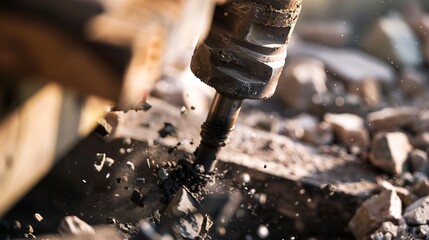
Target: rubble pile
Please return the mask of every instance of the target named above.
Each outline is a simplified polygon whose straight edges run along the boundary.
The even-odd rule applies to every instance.
[[[313,24],[306,23],[291,48],[290,53],[289,65],[285,67],[277,92],[277,97],[288,109],[288,120],[277,119],[276,126],[270,130],[309,144],[317,146],[330,145],[338,145],[359,158],[363,167],[369,162],[380,174],[382,179],[378,179],[381,193],[370,198],[358,209],[349,224],[350,230],[357,239],[410,239],[429,237],[429,133],[428,120],[429,112],[427,103],[429,90],[429,16],[417,2],[411,1],[400,8],[379,17],[373,26],[367,30],[357,47],[349,48],[346,41],[338,41],[339,36],[352,38],[353,30],[350,25],[339,26],[338,22],[330,22]],[[310,26],[318,28],[312,35],[308,30]],[[330,29],[326,34],[320,29]],[[332,29],[337,29],[335,35]]]

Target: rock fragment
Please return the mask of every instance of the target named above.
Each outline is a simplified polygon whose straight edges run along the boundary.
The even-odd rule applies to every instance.
[[[35,220],[38,220],[36,221],[41,222],[43,219],[42,215],[39,213],[35,213],[34,216]]]
[[[382,223],[386,221],[393,221],[399,219],[401,216],[402,206],[401,201],[397,195],[395,191],[386,190],[381,193],[370,198],[363,203],[356,211],[353,217],[349,223],[349,226],[356,239],[360,240],[363,239],[367,239],[372,232],[381,226]]]
[[[338,49],[326,47],[322,47],[315,44],[311,44],[300,42],[288,50],[290,56],[306,56],[319,59],[323,62],[330,74],[339,80],[343,81],[347,85],[354,82],[359,82],[365,79],[372,78],[377,80],[382,85],[387,87],[392,86],[395,82],[395,74],[392,67],[378,59],[362,52],[357,50],[344,48]]]
[[[397,175],[403,172],[405,162],[406,162],[409,152],[413,149],[408,139],[407,135],[401,132],[381,132],[374,135],[373,142],[370,154],[370,160],[373,165],[377,167],[390,174]]]
[[[400,85],[402,92],[406,94],[407,96],[412,97],[422,96],[425,92],[426,89],[425,82],[427,82],[427,78],[424,73],[415,68],[407,67],[402,70],[401,74],[401,78]]]
[[[197,239],[204,230],[204,224],[206,216],[205,216],[197,211],[200,207],[198,202],[184,186],[180,187],[162,215],[161,218],[161,225],[164,226],[160,229],[160,233],[163,234],[169,232],[176,233],[180,236],[187,239]]]
[[[359,81],[357,81],[349,83],[347,89],[348,93],[356,95],[362,98],[363,102],[368,106],[372,108],[374,108],[379,107],[382,97],[382,89],[380,84],[378,80],[374,78],[366,78]]]
[[[140,207],[143,207],[144,205],[144,198],[142,194],[136,189],[134,189],[130,199],[131,201]]]
[[[411,166],[411,170],[414,172],[428,173],[429,171],[429,164],[428,155],[425,151],[418,149],[413,149],[409,154],[409,161]]]
[[[110,158],[111,157],[106,157],[105,162],[105,164],[109,167],[111,167],[114,163],[115,162],[114,159]]]
[[[376,233],[380,233],[383,234],[384,237],[387,237],[387,235],[391,237],[397,237],[398,233],[398,226],[389,221],[385,221],[387,222],[383,222],[380,227],[376,232]]]
[[[97,153],[96,156],[96,161],[94,163],[94,167],[97,172],[100,172],[102,169],[104,165],[106,157],[106,154],[104,153]]]
[[[135,170],[135,166],[134,165],[131,161],[127,161],[126,163],[128,167],[132,170]]]
[[[95,232],[93,228],[85,222],[77,217],[78,216],[66,216],[66,217],[62,219],[58,228],[58,233],[59,231],[60,235],[65,235],[70,234],[75,235],[94,234]]]
[[[429,196],[429,179],[421,179],[420,181],[419,179],[413,187],[413,191],[417,196],[422,197]]]
[[[367,120],[369,128],[374,131],[381,130],[386,130],[397,129],[403,127],[408,127],[412,125],[418,115],[418,110],[414,108],[406,107],[402,107],[398,108],[386,108],[382,110],[371,113],[367,115]]]
[[[406,206],[412,204],[418,197],[412,193],[411,193],[409,189],[403,187],[395,186],[392,184],[384,180],[379,177],[377,177],[376,180],[377,184],[380,186],[381,190],[388,190],[395,191],[401,200],[404,206],[405,205]]]
[[[419,199],[411,205],[406,208],[404,215],[404,217],[408,224],[415,225],[424,225],[429,223],[429,196],[427,196]]]
[[[423,132],[416,135],[416,136],[411,138],[410,141],[413,146],[414,147],[420,149],[425,149],[429,148],[429,132]]]
[[[329,113],[325,115],[324,120],[328,123],[332,125],[336,134],[339,138],[342,143],[348,147],[352,147],[357,146],[363,150],[367,148],[369,144],[369,136],[366,128],[364,125],[364,120],[360,117],[356,115],[350,114],[333,114]]]
[[[174,125],[170,123],[166,122],[164,123],[164,127],[158,131],[159,135],[163,138],[167,137],[168,136],[174,136],[176,133],[176,129]]]
[[[409,26],[397,12],[393,12],[387,16],[381,18],[376,22],[374,26],[364,38],[363,47],[367,52],[384,60],[389,64],[391,64],[395,67],[410,66],[417,66],[422,64],[422,56],[419,45],[415,43],[419,42],[417,37]]]
[[[317,118],[311,115],[303,113],[292,119],[284,121],[284,129],[280,131],[293,139],[300,139],[305,142],[317,145],[325,145],[330,144],[333,140],[333,130],[331,125],[325,122],[319,122]]]
[[[326,78],[327,78],[324,66],[322,62],[318,60],[309,58],[304,59],[297,60],[286,65],[278,85],[276,93],[282,99],[285,104],[294,108],[300,111],[307,111],[312,105],[312,96],[327,93]]]

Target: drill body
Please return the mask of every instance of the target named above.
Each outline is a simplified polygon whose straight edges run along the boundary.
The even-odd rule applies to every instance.
[[[266,99],[273,95],[285,62],[288,42],[300,12],[302,4],[300,0],[232,0],[216,8],[210,31],[206,39],[196,47],[191,63],[191,69],[196,76],[211,87],[215,88],[217,92],[214,98],[206,121],[203,125],[201,133],[202,140],[197,152],[196,163],[204,166],[205,171],[209,172],[213,170],[217,152],[227,143],[230,133],[233,129],[241,107],[242,99]]]

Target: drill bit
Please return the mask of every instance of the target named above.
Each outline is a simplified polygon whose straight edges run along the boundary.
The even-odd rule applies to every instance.
[[[221,147],[224,147],[229,140],[230,132],[233,130],[241,108],[242,99],[236,99],[223,95],[218,92],[217,91],[212,101],[208,116],[202,127],[201,134],[202,139],[197,151],[195,163],[203,166],[206,173],[213,171],[217,155]]]

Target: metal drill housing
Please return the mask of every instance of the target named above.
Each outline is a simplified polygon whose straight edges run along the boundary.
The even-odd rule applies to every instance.
[[[264,99],[272,96],[276,88],[285,61],[288,41],[297,20],[302,5],[301,0],[232,0],[224,5],[216,7],[212,25],[208,36],[195,50],[191,64],[191,68],[194,74],[205,83],[213,87],[223,95],[238,99]]]

